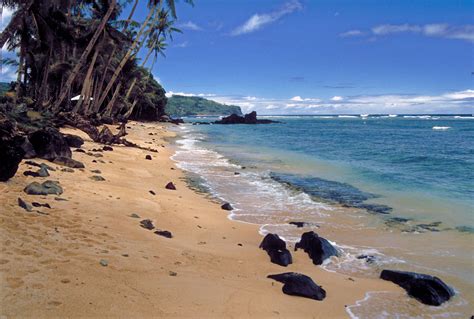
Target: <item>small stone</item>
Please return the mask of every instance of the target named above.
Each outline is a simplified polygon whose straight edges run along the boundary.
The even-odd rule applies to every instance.
[[[93,170],[91,170],[91,172],[97,174],[101,174],[101,171],[97,169]]]
[[[95,181],[105,181],[105,177],[104,179],[103,177],[98,175],[93,175],[95,176],[92,176],[89,178]]]
[[[140,216],[134,213],[133,213],[129,216],[132,218],[140,218]]]
[[[239,243],[238,242],[238,246],[243,246],[243,244]]]
[[[18,198],[18,205],[22,208],[29,212],[33,211],[32,210],[32,206],[20,198]]]
[[[151,155],[146,155],[145,159],[148,160],[152,160],[152,159]]]
[[[155,228],[155,227],[152,222],[151,220],[147,219],[140,221],[140,226],[146,229],[151,230]]]
[[[104,266],[104,267],[108,266],[108,261],[104,259],[101,259],[100,261],[100,265]]]
[[[76,152],[85,153],[85,150],[79,148],[74,151]]]
[[[153,195],[157,195],[156,194],[153,190],[150,190],[149,193]]]
[[[167,189],[172,190],[176,190],[176,189],[175,185],[171,182],[170,182],[164,187]]]
[[[104,151],[113,151],[113,148],[110,146],[105,146],[101,149]]]
[[[169,271],[169,275],[172,276],[177,276],[177,273],[173,271]]]
[[[32,202],[32,205],[35,207],[45,207],[51,209],[51,206],[47,203],[43,204],[36,202]]]
[[[154,233],[161,236],[168,238],[172,238],[173,237],[171,232],[167,231],[163,231],[157,230],[159,231],[155,231]]]
[[[63,172],[73,173],[76,171],[74,169],[70,168],[64,168],[60,170]]]

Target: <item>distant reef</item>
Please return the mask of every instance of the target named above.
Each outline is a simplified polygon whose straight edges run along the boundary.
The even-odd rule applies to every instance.
[[[242,115],[242,112],[239,106],[222,104],[217,102],[200,97],[193,97],[177,95],[173,95],[173,96],[169,98],[165,109],[166,114],[177,117],[186,116],[209,115],[232,115],[230,114]]]

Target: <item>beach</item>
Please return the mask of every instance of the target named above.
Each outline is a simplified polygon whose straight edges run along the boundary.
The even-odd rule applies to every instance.
[[[44,162],[57,169],[47,178],[24,177],[22,173],[29,166],[23,161],[17,174],[9,182],[0,184],[1,242],[0,270],[2,283],[0,315],[7,318],[24,317],[46,318],[57,317],[134,317],[138,318],[153,317],[272,317],[345,318],[349,316],[345,307],[365,298],[367,292],[382,291],[400,294],[404,291],[394,284],[379,279],[363,278],[330,272],[314,265],[303,251],[293,252],[293,265],[282,267],[271,263],[267,254],[258,248],[263,237],[259,233],[259,226],[230,220],[217,202],[187,187],[185,176],[170,158],[175,151],[168,141],[176,134],[169,130],[168,124],[128,122],[127,139],[142,146],[157,149],[158,153],[113,144],[113,151],[95,152],[99,157],[73,151],[73,158],[84,163],[86,169],[76,169],[72,172],[63,172],[61,166],[35,159],[39,163]],[[326,290],[328,296],[322,302],[283,294],[280,283],[266,278],[268,274],[277,274],[289,271],[299,272],[309,276]],[[34,196],[23,194],[23,188],[34,180],[58,180],[65,191],[57,201],[54,195]],[[28,212],[18,206],[18,196],[28,202],[49,203],[52,209],[40,207],[39,212]],[[171,231],[173,238],[165,238],[140,226],[142,219],[150,219],[157,229]],[[86,150],[101,148],[80,131],[64,127],[61,132],[79,135],[87,142],[81,147]],[[177,190],[164,189],[167,182],[173,182]],[[90,179],[94,175],[100,175],[106,180],[100,181]],[[151,155],[152,160],[146,160],[145,155]]]

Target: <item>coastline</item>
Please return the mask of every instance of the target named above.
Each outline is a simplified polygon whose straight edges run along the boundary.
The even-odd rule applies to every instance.
[[[114,151],[101,153],[103,157],[92,157],[84,153],[73,152],[73,157],[87,165],[83,171],[62,172],[60,166],[47,178],[24,177],[22,173],[28,166],[23,161],[16,176],[3,185],[0,195],[2,251],[0,263],[2,286],[0,315],[10,317],[105,317],[203,317],[300,317],[341,318],[348,317],[345,307],[365,298],[368,291],[387,291],[404,293],[399,287],[383,280],[360,278],[326,271],[314,265],[305,253],[300,251],[294,253],[294,265],[282,267],[271,263],[266,253],[258,248],[262,239],[258,226],[229,220],[218,204],[188,188],[185,181],[185,175],[170,158],[174,153],[165,139],[174,136],[164,124],[130,122],[127,138],[140,145],[158,147],[159,154],[137,149],[114,145]],[[300,272],[309,276],[327,291],[327,298],[322,302],[286,295],[281,292],[281,284],[266,278],[267,275],[290,271]],[[69,201],[56,201],[53,196],[27,196],[22,190],[29,182],[48,179],[59,181],[65,192],[61,197]],[[40,209],[49,215],[25,211],[17,205],[18,196],[29,202],[35,201],[51,204],[51,209]],[[170,231],[174,236],[170,239],[159,236],[139,225],[141,219],[151,219],[157,228]],[[99,147],[81,132],[71,128],[62,131],[79,135],[85,139],[84,149],[88,150]],[[97,168],[106,181],[95,181],[90,178]],[[172,180],[178,190],[166,190],[165,185]],[[145,160],[145,155],[152,155],[152,161]],[[134,213],[139,215],[140,219],[129,217]],[[106,260],[107,266],[101,266],[100,260]]]

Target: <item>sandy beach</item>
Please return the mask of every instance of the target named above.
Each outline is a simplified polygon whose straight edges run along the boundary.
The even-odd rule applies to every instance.
[[[38,163],[44,162],[55,168],[47,178],[27,177],[21,174],[30,167],[23,161],[17,174],[6,183],[0,183],[1,244],[0,267],[1,295],[0,318],[51,318],[56,317],[85,318],[123,317],[132,318],[173,317],[263,318],[268,317],[297,318],[348,318],[345,307],[363,299],[367,291],[403,291],[398,286],[382,280],[358,278],[326,271],[314,265],[303,251],[292,252],[294,263],[286,268],[271,263],[267,254],[258,248],[262,238],[258,231],[258,226],[229,220],[219,204],[188,188],[183,174],[170,158],[173,154],[173,147],[166,141],[174,135],[165,124],[129,122],[127,139],[142,146],[157,149],[158,153],[113,144],[113,151],[93,152],[97,157],[73,151],[73,158],[84,163],[86,169],[76,169],[72,172],[60,171],[63,167],[35,158]],[[318,301],[285,295],[281,290],[282,284],[265,277],[270,275],[290,271],[300,272],[309,276],[327,291],[326,300]],[[58,180],[64,191],[59,200],[53,196],[31,196],[24,193],[23,188],[32,181]],[[142,219],[151,219],[157,229],[170,231],[174,238],[165,238],[140,226]],[[88,151],[104,146],[92,142],[83,132],[66,127],[62,132],[79,135],[87,141],[81,148]],[[52,209],[41,207],[30,213],[18,206],[18,196],[28,202],[48,203]],[[174,182],[176,190],[164,189],[167,182]],[[101,175],[106,181],[97,181],[90,178],[95,175]],[[151,155],[152,160],[145,160],[146,155]]]

